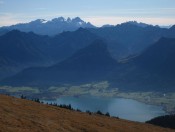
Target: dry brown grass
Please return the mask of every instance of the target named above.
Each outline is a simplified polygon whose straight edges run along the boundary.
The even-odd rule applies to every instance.
[[[77,112],[59,108],[51,106],[41,104],[26,100],[18,99],[13,97],[9,97],[4,95],[0,95],[0,132],[65,132],[120,132],[173,132],[173,130],[159,127],[147,124],[128,121],[120,119],[110,118],[105,116],[93,115],[89,115],[85,113]]]

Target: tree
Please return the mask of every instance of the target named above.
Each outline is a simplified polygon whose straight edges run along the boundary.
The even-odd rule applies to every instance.
[[[22,99],[26,99],[26,95],[25,97],[22,93],[21,98]]]
[[[96,114],[103,115],[103,114],[99,109],[96,113]]]
[[[105,115],[106,116],[110,117],[110,115],[108,111]]]

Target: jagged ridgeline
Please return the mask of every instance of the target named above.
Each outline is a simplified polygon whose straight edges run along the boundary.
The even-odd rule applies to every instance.
[[[62,17],[58,17],[51,20],[38,19],[30,22],[28,23],[17,24],[15,25],[3,27],[0,30],[0,35],[12,30],[17,30],[15,29],[25,32],[33,32],[37,34],[44,35],[54,36],[55,35],[61,33],[65,31],[74,31],[81,27],[84,28],[94,28],[96,27],[89,22],[86,22],[81,19],[78,17],[71,19],[72,18],[67,18],[67,19]]]

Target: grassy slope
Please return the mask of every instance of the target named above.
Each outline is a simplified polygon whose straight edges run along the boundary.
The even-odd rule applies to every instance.
[[[141,132],[139,131],[146,132],[169,132],[173,131],[170,129],[166,129],[148,124],[133,122],[120,119],[111,118],[103,116],[95,115],[89,115],[85,113],[76,112],[51,106],[36,103],[31,101],[19,99],[2,95],[0,95],[0,132],[18,131],[33,132],[46,132],[50,131],[54,132],[59,131],[71,131],[76,132],[81,131],[85,131],[92,132],[90,131],[105,132],[110,132],[108,131],[114,132],[118,131],[125,132]]]

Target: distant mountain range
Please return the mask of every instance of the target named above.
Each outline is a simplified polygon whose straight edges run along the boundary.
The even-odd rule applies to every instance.
[[[23,23],[10,26],[2,27],[0,29],[0,36],[2,31],[3,32],[5,29],[10,31],[11,30],[19,30],[23,32],[33,32],[37,34],[44,35],[46,35],[53,36],[65,31],[74,31],[81,27],[84,28],[95,28],[95,26],[88,22],[83,21],[83,20],[78,17],[74,18],[73,19],[69,18],[66,19],[62,17],[57,17],[59,18],[55,18],[49,21],[47,21],[43,19],[38,19],[34,21],[32,21],[28,23]]]
[[[80,83],[94,81],[99,81],[108,80],[112,86],[118,87],[124,90],[158,90],[163,91],[170,90],[174,90],[173,86],[175,85],[175,73],[174,69],[175,65],[175,25],[168,29],[137,22],[128,22],[115,26],[104,26],[100,28],[80,28],[75,31],[65,31],[54,36],[42,35],[38,35],[32,32],[22,32],[18,30],[3,29],[0,38],[0,73],[1,85],[13,85],[22,86],[26,85],[39,86],[44,86],[58,85],[61,83]],[[81,20],[80,18],[70,19],[59,18],[60,21],[75,23]],[[50,22],[41,22],[45,24]],[[51,33],[48,29],[48,34]],[[32,24],[35,26],[38,24]]]
[[[30,22],[28,23],[22,23],[14,25],[8,26],[0,27],[0,36],[12,30],[19,30],[23,32],[34,32],[35,34],[44,35],[54,36],[60,33],[67,31],[74,31],[81,27],[82,28],[97,28],[89,22],[86,22],[82,20],[82,19],[78,17],[72,18],[72,19],[68,17],[67,19],[63,17],[59,17],[51,20],[38,19]],[[153,26],[152,25],[140,22],[139,24],[137,21],[129,21],[124,23],[123,23],[120,25],[125,25],[127,24],[144,28],[151,26]],[[115,27],[115,25],[113,25],[105,24],[107,25],[103,25],[102,28],[111,27]],[[168,29],[172,27],[170,26],[163,26],[160,28],[166,28]],[[156,26],[154,27],[158,27],[160,26]],[[119,25],[116,26],[119,26],[120,24]]]

